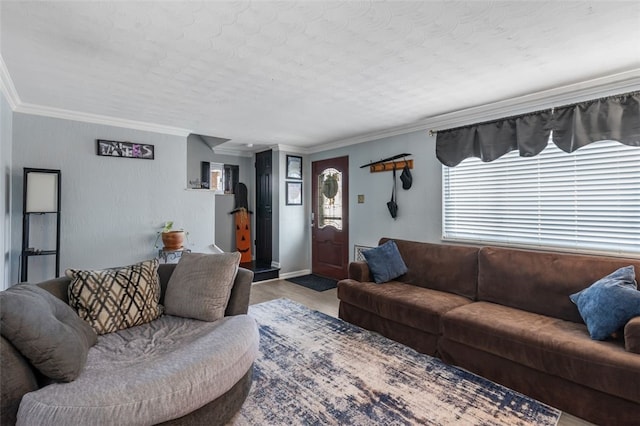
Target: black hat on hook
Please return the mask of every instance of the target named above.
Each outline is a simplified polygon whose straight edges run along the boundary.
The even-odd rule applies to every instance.
[[[401,174],[400,179],[402,182],[402,186],[404,190],[407,190],[411,188],[412,184],[412,175],[409,167],[405,159],[405,165]]]

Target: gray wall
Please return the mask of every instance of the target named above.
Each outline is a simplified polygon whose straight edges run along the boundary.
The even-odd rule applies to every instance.
[[[430,242],[441,242],[442,168],[435,155],[435,138],[424,131],[409,133],[309,155],[304,155],[283,151],[274,151],[274,186],[274,227],[274,261],[279,262],[281,276],[294,275],[311,269],[311,236],[310,219],[312,198],[311,189],[312,182],[311,162],[324,159],[345,156],[349,156],[349,241],[350,245],[349,256],[352,261],[354,244],[376,246],[380,236]],[[411,153],[414,161],[413,184],[411,190],[403,190],[397,173],[397,199],[399,211],[396,221],[389,215],[386,205],[391,196],[392,180],[391,172],[370,173],[368,168],[360,169],[361,165],[403,152]],[[303,206],[286,206],[286,154],[303,156]],[[357,194],[365,194],[365,204],[357,204]]]
[[[2,260],[0,263],[0,290],[8,288],[13,280],[11,276],[10,266],[11,262],[11,173],[12,151],[12,126],[13,114],[11,109],[2,92],[0,92],[0,162],[1,168],[0,181],[0,185],[2,197],[0,219],[0,244],[2,256]]]
[[[435,137],[430,135],[425,131],[419,131],[314,154],[310,156],[310,161],[315,161],[349,155],[349,222],[350,259],[353,259],[353,244],[375,246],[381,236],[436,243],[441,242],[442,167],[435,155]],[[386,203],[390,200],[392,187],[392,172],[370,173],[368,168],[360,169],[361,165],[405,152],[411,153],[414,161],[413,184],[410,190],[402,190],[398,172],[397,189],[398,216],[395,221],[387,211]],[[310,178],[305,183],[305,202],[310,201]],[[362,193],[365,197],[365,204],[357,204],[357,195]]]
[[[301,155],[284,151],[274,152],[274,182],[278,182],[278,190],[274,192],[274,224],[274,235],[280,236],[274,242],[274,255],[281,265],[281,274],[294,273],[311,269],[311,238],[310,219],[312,198],[311,193],[312,178],[311,173],[311,162],[324,159],[345,156],[349,156],[349,208],[350,212],[349,235],[349,256],[352,261],[354,244],[375,246],[381,236],[431,242],[441,242],[441,230],[442,168],[435,156],[435,137],[429,136],[426,131],[419,131],[309,155],[303,155],[303,206],[287,206],[285,198],[286,154]],[[403,190],[398,175],[397,198],[399,213],[396,221],[390,217],[386,205],[391,196],[392,180],[391,172],[370,173],[368,168],[360,169],[361,165],[403,152],[411,153],[415,163],[412,172],[414,182],[411,190]],[[365,194],[365,204],[357,204],[357,194]]]
[[[279,237],[274,239],[274,253],[278,253],[277,257],[280,264],[280,274],[293,274],[303,271],[308,272],[311,262],[310,253],[310,223],[306,220],[309,216],[311,199],[310,192],[305,189],[309,184],[311,176],[306,156],[296,153],[281,151],[274,151],[274,163],[277,167],[279,179],[274,178],[274,182],[277,182],[277,189],[274,189],[274,206],[277,205],[278,218],[277,222],[274,214],[274,222],[279,224],[274,230],[274,235]],[[286,154],[303,156],[303,205],[286,205]]]
[[[187,138],[187,183],[199,179],[202,161],[234,165],[239,166],[239,181],[247,185],[250,210],[253,210],[253,198],[252,193],[254,185],[253,161],[251,157],[218,154],[213,152],[209,146],[205,144],[199,136],[191,135]],[[215,233],[216,237],[215,244],[224,251],[235,251],[235,232],[233,216],[228,214],[235,206],[233,195],[224,195],[216,194],[215,199]],[[252,228],[252,241],[255,235]]]
[[[280,273],[285,273],[288,269],[285,264],[285,270],[280,262],[281,259],[286,260],[281,257],[280,252],[280,200],[284,198],[284,194],[282,191],[281,173],[280,156],[280,152],[274,149],[272,152],[272,262],[278,264],[281,268]],[[297,232],[301,232],[299,229]]]
[[[165,221],[173,220],[176,226],[189,231],[190,247],[193,251],[210,251],[209,245],[214,242],[214,194],[204,191],[186,191],[186,167],[187,149],[186,138],[182,137],[53,118],[13,113],[12,214],[12,273],[18,270],[18,257],[20,250],[21,227],[22,168],[27,167],[62,169],[61,275],[67,267],[82,268],[99,268],[129,264],[153,257],[157,254],[154,244],[156,233]],[[155,160],[148,160],[102,157],[96,155],[96,139],[142,142],[155,145]],[[51,277],[54,271],[44,266],[30,271],[29,282]]]
[[[212,151],[198,136],[190,135],[187,139],[187,183],[200,178],[201,162],[204,161],[235,165],[239,165],[239,180],[250,188],[253,186],[251,170],[253,163],[251,157],[217,154]]]
[[[221,249],[226,252],[231,252],[236,251],[235,230],[235,223],[233,214],[229,214],[234,208],[234,195],[218,194],[215,197],[215,244]]]

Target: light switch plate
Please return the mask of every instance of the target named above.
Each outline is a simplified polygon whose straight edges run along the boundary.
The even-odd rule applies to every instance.
[[[360,204],[364,203],[365,196],[363,195],[365,194],[358,194],[357,199],[358,199],[358,203]]]

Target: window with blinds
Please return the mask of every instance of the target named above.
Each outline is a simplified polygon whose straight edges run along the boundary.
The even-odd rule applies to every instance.
[[[620,254],[640,254],[640,148],[627,146],[615,141],[601,141],[582,148],[569,155],[550,143],[537,157],[521,158],[515,150],[490,163],[484,163],[476,158],[471,158],[452,168],[443,166],[443,239],[481,243],[497,243],[507,245],[561,248],[590,252],[606,252]]]

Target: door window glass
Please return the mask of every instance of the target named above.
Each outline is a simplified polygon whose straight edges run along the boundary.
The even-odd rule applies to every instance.
[[[332,226],[341,231],[343,226],[342,219],[342,181],[343,177],[341,172],[333,168],[327,168],[318,175],[318,201],[318,227],[321,229],[327,226]]]

